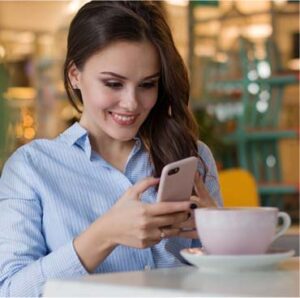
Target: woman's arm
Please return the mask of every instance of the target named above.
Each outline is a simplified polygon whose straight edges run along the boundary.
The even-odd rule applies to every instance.
[[[30,157],[22,150],[14,154],[6,164],[0,182],[0,212],[4,215],[0,217],[0,296],[38,296],[42,294],[42,286],[48,279],[77,277],[94,271],[118,244],[138,248],[144,248],[152,246],[161,240],[161,232],[160,228],[180,223],[186,220],[190,204],[188,202],[147,204],[140,202],[141,194],[149,187],[157,183],[159,179],[147,178],[130,187],[111,209],[93,223],[80,235],[54,251],[50,253],[45,239],[43,223],[43,211],[42,203],[35,188],[36,175],[30,164]],[[177,235],[179,230],[168,227],[163,230],[165,237],[171,237]]]
[[[0,292],[0,296],[38,296],[42,294],[42,287],[45,281],[52,278],[69,277],[75,277],[87,274],[87,272],[81,263],[74,249],[72,240],[53,252],[49,253],[42,229],[42,220],[43,212],[40,200],[33,186],[35,178],[24,151],[18,150],[7,162],[3,170],[0,182]]]
[[[137,248],[145,248],[153,246],[161,241],[162,228],[165,238],[170,237],[177,236],[179,232],[179,228],[172,228],[172,224],[179,224],[185,221],[190,207],[190,202],[164,202],[152,204],[141,203],[140,196],[150,187],[156,185],[160,179],[149,177],[138,182],[127,190],[125,193],[109,211],[101,217],[96,220],[89,228],[75,239],[74,244],[76,251],[85,267],[89,272],[93,272],[99,265],[116,246],[121,245]]]

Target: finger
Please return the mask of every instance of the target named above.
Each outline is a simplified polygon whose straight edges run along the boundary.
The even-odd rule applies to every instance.
[[[193,209],[200,208],[206,207],[206,205],[203,199],[200,198],[195,196],[191,196],[190,200],[191,204],[195,204],[197,207]]]
[[[191,239],[199,239],[198,234],[196,230],[191,230],[193,231],[180,231],[180,234],[179,232],[178,237],[181,237]]]
[[[157,239],[163,240],[162,239],[174,237],[179,235],[180,233],[180,229],[176,228],[159,228],[161,229],[157,229],[157,236],[156,234]]]
[[[200,172],[196,172],[194,182],[194,188],[197,195],[198,196],[192,196],[191,199],[198,207],[217,207],[217,206],[216,202],[212,199],[204,183],[202,178],[199,173]]]
[[[154,216],[165,215],[180,212],[189,212],[190,210],[190,201],[183,201],[181,202],[160,202],[153,204],[151,204],[147,205],[147,210],[150,215]]]
[[[213,207],[217,207],[217,206],[216,202],[212,199],[211,198],[210,196],[206,197],[201,197],[191,196],[190,201],[193,204],[197,205],[197,207],[192,209],[200,208]]]
[[[146,191],[149,187],[157,185],[159,182],[159,178],[149,177],[146,178],[141,180],[127,190],[126,194],[126,198],[127,197],[134,199],[139,199],[141,194]]]
[[[190,218],[182,223],[178,224],[172,225],[173,228],[188,229],[195,229],[195,227],[196,227],[194,218],[190,217]]]
[[[201,197],[209,195],[208,191],[206,189],[205,185],[201,176],[199,173],[200,172],[196,172],[194,180],[194,185],[195,191],[197,195],[197,196],[201,198]]]
[[[174,227],[179,226],[187,220],[188,216],[188,212],[178,212],[180,213],[175,213],[170,215],[166,215],[156,216],[152,217],[150,222],[149,223],[149,228],[158,227],[163,227],[170,226]]]
[[[149,240],[147,247],[151,247],[159,243],[161,240],[160,238],[155,238],[155,240]]]

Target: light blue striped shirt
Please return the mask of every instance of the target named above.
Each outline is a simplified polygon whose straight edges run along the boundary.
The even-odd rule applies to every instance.
[[[140,140],[136,138],[136,142],[128,159],[124,173],[120,172],[94,152],[91,148],[87,131],[76,123],[54,140],[36,140],[18,149],[5,164],[0,181],[0,296],[38,296],[42,294],[43,285],[48,279],[71,278],[78,277],[88,274],[78,258],[73,246],[73,239],[87,228],[95,220],[110,209],[128,188],[143,178],[152,175],[153,168],[149,160],[149,156]],[[183,248],[200,245],[199,241],[176,237],[168,239],[164,239],[158,244],[148,249],[137,249],[119,245],[97,268],[96,273],[141,270],[148,268],[174,267],[184,264],[178,252]],[[206,185],[212,197],[221,205],[221,201],[216,168],[211,152],[205,144],[199,142],[199,153],[205,161],[209,170]],[[143,193],[142,202],[154,203],[156,199],[156,190],[152,188]]]

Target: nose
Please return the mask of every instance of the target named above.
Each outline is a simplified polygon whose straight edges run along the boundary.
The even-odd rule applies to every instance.
[[[131,90],[126,90],[128,91],[124,93],[121,100],[119,104],[122,108],[128,111],[134,111],[137,109],[138,105],[138,98],[137,93],[135,89],[129,89]]]

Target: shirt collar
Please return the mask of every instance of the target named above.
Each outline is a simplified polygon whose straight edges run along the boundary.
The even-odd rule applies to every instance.
[[[71,126],[64,132],[60,135],[60,136],[64,138],[66,142],[69,146],[77,145],[78,146],[85,152],[89,159],[91,159],[92,150],[91,145],[89,139],[87,130],[80,125],[79,122],[76,122]],[[138,152],[141,148],[142,144],[141,138],[139,136],[135,136],[137,137],[134,137],[135,145],[132,152],[131,156]]]
[[[76,145],[80,147],[87,155],[90,160],[91,156],[91,145],[88,137],[88,133],[86,129],[81,126],[78,122],[75,122],[72,126],[68,128],[65,132],[61,134],[61,137],[63,137],[68,145],[71,146]]]
[[[134,149],[133,148],[133,153],[134,153],[138,152],[141,148],[142,144],[141,138],[138,136],[137,136],[133,138],[135,142]]]

